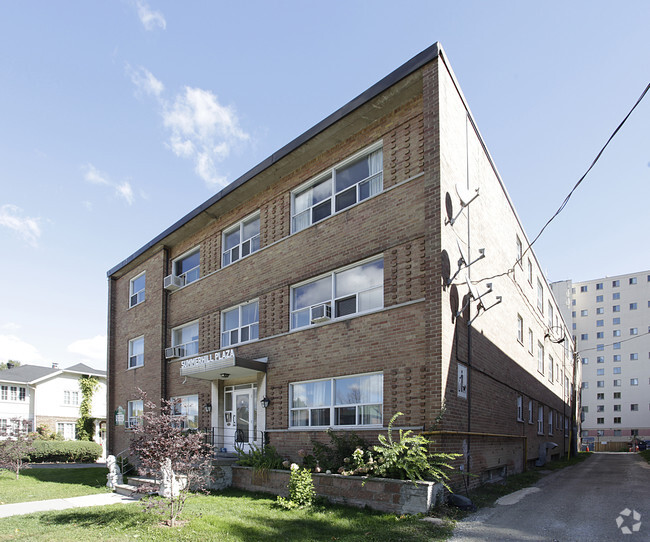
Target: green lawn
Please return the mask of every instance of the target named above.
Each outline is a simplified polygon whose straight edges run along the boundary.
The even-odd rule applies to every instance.
[[[136,540],[149,541],[172,540],[217,540],[221,542],[248,541],[364,541],[391,542],[430,540],[446,540],[451,534],[451,527],[437,527],[410,516],[401,518],[359,509],[337,506],[330,506],[288,511],[275,506],[275,497],[232,490],[217,494],[194,496],[189,500],[183,518],[188,522],[181,527],[171,528],[160,525],[160,517],[143,512],[139,504],[117,505],[34,514],[0,519],[0,540],[61,541]]]
[[[107,468],[91,468],[68,469],[64,468],[58,469],[41,469],[37,468],[22,470],[17,481],[13,472],[0,469],[0,503],[4,504],[22,502],[79,496],[106,492]]]

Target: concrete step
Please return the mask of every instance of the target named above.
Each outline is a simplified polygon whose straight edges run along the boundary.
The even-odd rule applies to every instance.
[[[137,493],[137,487],[133,485],[127,484],[116,484],[114,488],[114,492],[123,495],[128,496],[132,496]]]

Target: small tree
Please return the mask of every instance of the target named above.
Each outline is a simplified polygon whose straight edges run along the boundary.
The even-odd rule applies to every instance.
[[[30,427],[28,420],[12,419],[11,427],[4,430],[0,436],[0,469],[5,469],[13,471],[17,480],[19,477],[20,470],[29,467],[27,462],[34,438],[34,435],[29,433]]]
[[[166,523],[170,526],[174,527],[192,491],[205,491],[209,485],[212,454],[211,447],[205,443],[202,433],[183,429],[183,417],[174,415],[174,402],[162,399],[160,408],[146,397],[145,393],[141,392],[145,409],[140,423],[133,428],[134,436],[130,446],[130,453],[136,457],[139,469],[144,474],[154,475],[162,480],[167,490],[162,492],[163,499],[150,498],[145,501],[146,509],[157,511],[166,517]],[[141,492],[151,492],[152,486],[141,486]]]

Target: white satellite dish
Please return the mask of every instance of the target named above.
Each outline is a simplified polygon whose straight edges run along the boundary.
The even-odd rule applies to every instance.
[[[464,255],[463,249],[458,239],[456,239],[456,241],[458,249],[460,255],[459,262],[459,268],[461,265],[461,261],[466,267],[469,261],[465,254]]]
[[[457,183],[455,187],[457,194],[461,202],[463,208],[467,206],[475,199],[479,196],[479,188],[476,188],[474,192],[465,187]]]

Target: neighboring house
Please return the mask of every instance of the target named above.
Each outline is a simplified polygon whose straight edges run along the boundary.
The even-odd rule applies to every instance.
[[[315,439],[326,441],[328,427],[372,439],[385,430],[394,413],[403,412],[396,426],[438,432],[432,437],[441,449],[463,453],[464,469],[476,474],[468,483],[520,471],[537,458],[541,445],[550,440],[558,444],[553,455],[567,452],[575,430],[574,365],[571,338],[533,251],[526,251],[526,236],[440,45],[433,45],[245,174],[109,271],[109,413],[109,452],[117,453],[128,448],[131,426],[138,423],[144,407],[138,387],[156,402],[160,397],[177,399],[178,422],[189,428],[210,430],[216,448],[229,450],[267,441],[292,459]],[[444,406],[446,410],[440,425],[435,420]]]
[[[32,431],[41,426],[46,426],[50,431],[59,433],[67,440],[75,440],[75,427],[80,414],[79,408],[82,398],[82,394],[79,384],[79,378],[84,375],[97,377],[99,384],[93,394],[91,416],[96,419],[94,441],[105,445],[106,419],[106,372],[94,369],[84,364],[80,363],[63,370],[57,366],[49,367],[22,365],[0,371],[0,428],[12,429],[15,420],[27,420]]]
[[[600,278],[582,282],[562,281],[551,285],[558,299],[564,300],[562,307],[571,324],[582,373],[581,406],[582,429],[581,434],[583,447],[590,445],[591,450],[620,450],[622,444],[635,440],[650,440],[650,271],[639,272]]]

